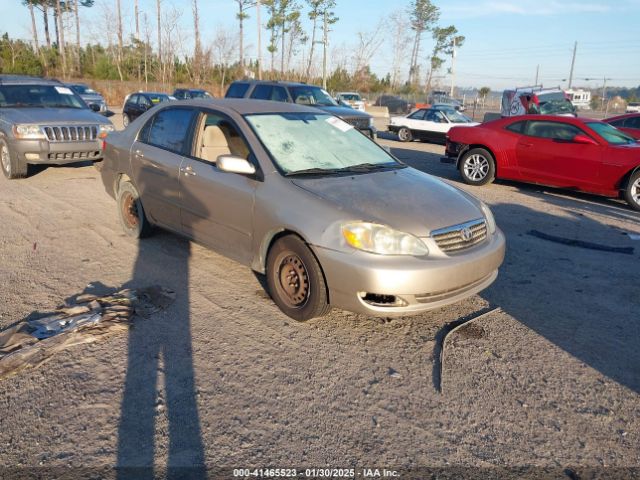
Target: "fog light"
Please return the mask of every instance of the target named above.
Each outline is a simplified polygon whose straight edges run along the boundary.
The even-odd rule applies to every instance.
[[[25,156],[26,160],[31,161],[35,160],[39,160],[40,156],[38,153],[26,153]]]
[[[362,300],[366,303],[373,306],[380,307],[401,307],[409,305],[405,300],[400,297],[394,295],[390,295],[378,294],[366,292],[360,292],[359,295]]]

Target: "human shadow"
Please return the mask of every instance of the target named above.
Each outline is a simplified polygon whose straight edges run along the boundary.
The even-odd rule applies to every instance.
[[[118,434],[117,479],[158,479],[158,472],[154,473],[155,455],[167,453],[166,479],[206,479],[203,444],[197,402],[191,333],[189,263],[191,252],[191,241],[156,229],[152,237],[138,241],[138,250],[131,278],[124,286],[133,289],[157,285],[173,290],[176,295],[175,303],[167,309],[147,318],[137,316],[129,332],[127,369]],[[156,431],[166,433],[167,452],[162,451],[155,443]],[[144,199],[144,185],[138,185]],[[166,414],[167,429],[162,428]]]
[[[576,213],[555,215],[511,203],[499,203],[491,206],[497,221],[507,238],[507,254],[496,283],[480,294],[493,306],[498,306],[515,319],[581,361],[613,380],[640,393],[640,350],[637,343],[640,338],[640,318],[637,314],[637,303],[640,296],[636,268],[629,268],[640,260],[640,247],[621,230]],[[607,246],[634,248],[633,255],[600,251],[548,241],[530,234],[533,229],[555,236]]]

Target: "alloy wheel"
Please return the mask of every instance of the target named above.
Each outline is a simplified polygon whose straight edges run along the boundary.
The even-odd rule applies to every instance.
[[[640,175],[633,183],[630,188],[630,190],[631,198],[636,205],[640,206]]]
[[[489,172],[490,165],[488,159],[482,155],[478,154],[473,154],[468,157],[465,161],[464,166],[464,171],[466,176],[470,179],[477,182],[482,180],[486,177]]]

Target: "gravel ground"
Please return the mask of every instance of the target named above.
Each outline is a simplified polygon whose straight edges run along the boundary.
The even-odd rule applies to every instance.
[[[626,234],[640,234],[640,217],[619,201],[508,182],[477,188],[462,185],[453,166],[440,163],[443,147],[419,143],[401,144],[385,133],[379,141],[412,166],[441,177],[485,200],[492,208],[509,244],[499,278],[489,289],[461,303],[418,316],[396,319],[370,318],[341,311],[301,325],[282,315],[265,293],[262,279],[246,268],[164,231],[139,244],[121,233],[114,202],[103,190],[97,172],[89,165],[43,168],[25,181],[0,180],[0,327],[4,328],[36,312],[50,311],[70,295],[119,287],[167,286],[177,292],[176,304],[152,318],[138,321],[129,333],[65,351],[41,367],[0,382],[0,467],[84,467],[157,465],[179,467],[205,462],[208,467],[313,467],[394,468],[403,473],[419,467],[544,467],[557,469],[555,479],[596,472],[604,478],[632,474],[614,467],[640,467],[640,335],[638,266],[640,245]],[[530,230],[612,246],[635,247],[633,255],[588,250],[546,241],[527,234]],[[438,343],[450,325],[481,315],[447,335],[440,363]]]

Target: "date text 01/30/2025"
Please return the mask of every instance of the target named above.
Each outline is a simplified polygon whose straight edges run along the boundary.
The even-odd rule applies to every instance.
[[[293,468],[241,468],[233,470],[233,476],[243,478],[294,478],[296,477],[309,478],[388,478],[399,477],[399,472],[392,470],[372,468],[355,469],[351,468],[345,469],[319,468],[295,469]]]

